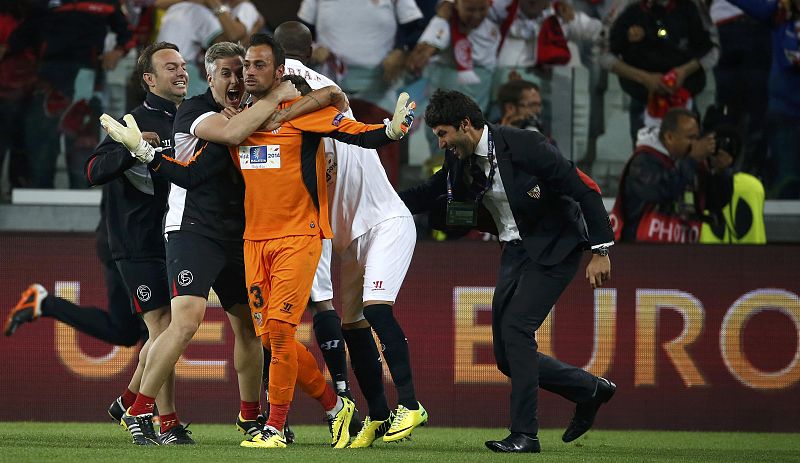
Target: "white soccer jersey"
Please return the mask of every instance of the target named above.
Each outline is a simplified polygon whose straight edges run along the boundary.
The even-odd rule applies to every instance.
[[[412,215],[397,194],[388,179],[376,151],[324,138],[327,167],[326,174],[331,225],[334,232],[333,247],[339,254],[355,239],[365,233],[374,226],[390,218]],[[313,89],[335,84],[328,78],[306,67],[299,61],[292,59],[286,59],[286,73],[304,76]],[[347,116],[352,118],[352,113],[348,111]]]
[[[317,89],[329,86],[338,86],[333,80],[307,67],[301,61],[290,58],[285,58],[285,75],[298,75],[304,78],[308,82],[312,89]],[[350,112],[345,116],[352,118],[352,112]]]
[[[510,26],[505,40],[498,56],[498,65],[502,67],[528,67],[536,64],[536,55],[538,34],[545,19],[557,14],[551,6],[542,11],[537,18],[527,18],[520,10]],[[575,11],[575,17],[568,23],[559,18],[559,23],[566,39],[576,43],[593,42],[599,39],[603,26],[601,21],[591,17],[580,11]],[[511,4],[511,0],[496,0],[492,5],[489,16],[499,24],[505,21],[508,14],[508,8]]]
[[[232,15],[245,26],[248,36],[258,21],[260,20],[261,16],[254,4],[248,1],[239,4],[232,8]]]
[[[366,67],[374,67],[379,65],[387,54],[393,49],[398,24],[406,24],[424,17],[414,0],[303,0],[297,14],[300,19],[307,23],[315,25],[318,43],[328,48],[347,64]]]
[[[328,190],[332,225],[334,232],[333,244],[336,251],[341,252],[356,238],[362,235],[374,226],[390,218],[407,216],[411,217],[409,210],[398,196],[388,179],[376,151],[347,144],[324,138],[327,166]]]
[[[185,1],[174,4],[167,9],[162,19],[157,41],[165,41],[177,45],[183,57],[188,61],[194,60],[204,49],[208,48],[223,31],[219,20],[210,9],[203,5],[193,2]],[[239,4],[231,10],[232,16],[241,22],[249,32],[260,18],[260,14],[252,3],[244,2]]]
[[[217,36],[223,32],[219,21],[207,7],[193,2],[179,2],[169,7],[163,16],[158,34],[157,41],[164,41],[172,43],[178,46],[181,53],[187,61],[192,61],[198,56],[202,49],[209,47]]]
[[[490,69],[495,67],[497,60],[497,51],[501,40],[500,28],[496,22],[487,16],[478,27],[469,32],[467,36],[471,45],[472,58],[475,65],[479,65]],[[450,27],[449,22],[437,17],[436,21],[430,20],[418,42],[429,44],[443,52],[434,56],[431,61],[455,67],[451,41]]]

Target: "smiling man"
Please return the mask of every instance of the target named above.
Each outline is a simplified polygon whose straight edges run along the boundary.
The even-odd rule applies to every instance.
[[[489,212],[501,244],[502,254],[492,305],[492,330],[495,359],[499,370],[511,379],[511,434],[502,440],[486,441],[486,447],[495,452],[539,452],[537,404],[539,386],[578,403],[574,417],[562,438],[566,443],[575,439],[591,428],[599,406],[614,396],[615,384],[538,352],[535,333],[577,271],[584,250],[591,250],[592,256],[584,274],[593,288],[599,287],[612,276],[608,249],[613,243],[613,235],[598,186],[537,132],[487,124],[481,111],[474,101],[460,92],[440,90],[434,93],[426,110],[425,119],[445,153],[444,166],[424,184],[399,194],[413,214],[428,211],[436,206],[438,197],[447,197],[446,222],[449,227],[468,229],[476,226],[478,210],[484,208]]]
[[[169,184],[157,175],[151,175],[146,165],[137,161],[129,150],[148,149],[153,150],[152,144],[170,152],[172,148],[172,127],[176,111],[186,94],[188,79],[183,58],[174,44],[161,41],[144,48],[137,62],[137,72],[141,77],[142,86],[147,92],[144,102],[124,118],[127,124],[135,124],[134,115],[147,133],[131,147],[121,145],[114,136],[107,137],[95,150],[85,165],[85,174],[90,185],[107,184],[107,199],[105,203],[110,249],[133,303],[133,311],[141,316],[148,329],[149,338],[140,351],[139,363],[127,390],[112,405],[109,412],[115,420],[122,420],[125,427],[131,431],[134,443],[141,445],[155,445],[159,443],[154,431],[152,421],[153,406],[139,416],[124,415],[125,410],[133,404],[143,376],[149,349],[170,323],[170,309],[161,221],[165,211]],[[162,431],[187,443],[191,442],[175,414],[173,381],[161,382],[166,385],[159,398],[158,408],[161,415]],[[122,126],[105,113],[100,119],[103,126]],[[172,367],[165,372],[165,377],[172,377]],[[161,388],[160,384],[151,394],[154,398]]]

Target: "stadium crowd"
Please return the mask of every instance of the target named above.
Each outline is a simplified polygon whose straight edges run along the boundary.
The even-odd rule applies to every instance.
[[[395,95],[409,91],[423,111],[428,97],[437,87],[458,89],[476,100],[492,121],[502,118],[499,88],[509,80],[522,79],[539,85],[544,106],[540,118],[547,131],[566,121],[553,117],[553,77],[559,69],[588,68],[589,81],[577,80],[582,105],[588,106],[588,126],[574,135],[586,140],[572,156],[590,175],[597,159],[597,139],[606,129],[625,130],[623,126],[608,126],[603,101],[610,72],[619,76],[629,114],[629,133],[635,146],[640,127],[656,125],[669,107],[682,106],[701,114],[711,101],[720,109],[720,123],[734,127],[742,143],[731,169],[753,175],[764,184],[766,198],[800,198],[800,166],[798,161],[800,106],[796,91],[800,65],[796,24],[799,9],[796,0],[699,0],[597,1],[549,2],[544,0],[384,1],[328,1],[112,0],[92,2],[25,0],[0,5],[0,119],[0,157],[6,165],[5,196],[10,188],[88,187],[80,171],[100,135],[96,117],[104,111],[119,115],[137,105],[142,96],[137,85],[109,85],[105,79],[121,60],[132,59],[154,40],[175,43],[186,58],[191,96],[204,92],[202,54],[214,41],[243,41],[256,31],[269,31],[285,20],[298,18],[313,29],[315,43],[309,64],[341,85],[351,99],[368,102],[371,115],[391,111]],[[604,188],[613,194],[624,166],[616,162],[609,172],[598,172],[611,180]],[[414,158],[437,156],[432,138],[426,144],[414,144]],[[57,178],[57,158],[63,154],[65,178]],[[563,138],[562,147],[573,143]]]

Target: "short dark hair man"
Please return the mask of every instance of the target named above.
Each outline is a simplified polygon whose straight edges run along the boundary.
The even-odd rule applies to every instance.
[[[500,87],[498,91],[498,102],[501,112],[501,118],[498,125],[514,126],[513,127],[536,130],[542,132],[540,118],[542,110],[542,99],[538,85],[529,81],[520,79],[510,81]]]
[[[128,389],[108,411],[132,433],[134,443],[141,445],[155,445],[193,442],[175,413],[173,381],[166,381],[159,397],[158,409],[161,421],[161,434],[156,436],[152,422],[155,398],[147,409],[131,415],[124,410],[131,410],[136,403],[131,395],[140,391],[142,375],[150,348],[169,325],[170,317],[170,294],[166,271],[166,257],[161,225],[167,206],[169,183],[163,178],[150,172],[147,166],[131,156],[135,151],[155,149],[150,145],[157,145],[170,154],[174,148],[172,133],[175,113],[185,97],[189,79],[185,69],[185,62],[176,45],[166,42],[159,42],[146,47],[140,55],[137,64],[137,71],[147,91],[145,101],[124,118],[127,127],[138,127],[137,120],[143,132],[135,145],[123,143],[117,135],[109,135],[96,149],[85,165],[85,175],[90,185],[107,184],[106,212],[110,249],[133,303],[133,310],[140,315],[148,328],[149,338],[142,348],[139,358],[139,366],[131,381]],[[103,128],[122,125],[106,114],[100,117]],[[159,389],[152,392],[154,398]]]
[[[486,124],[483,115],[475,102],[461,92],[439,90],[431,97],[424,119],[446,151],[443,167],[424,184],[401,193],[401,197],[413,214],[431,210],[441,196],[448,196],[447,225],[466,227],[474,226],[478,207],[485,207],[492,216],[503,249],[497,283],[492,303],[494,352],[498,368],[512,380],[510,435],[502,440],[485,442],[488,448],[496,452],[539,452],[537,409],[538,386],[577,402],[576,412],[562,439],[567,442],[576,439],[590,428],[600,405],[610,399],[616,388],[612,382],[537,352],[535,333],[577,271],[583,250],[591,248],[593,255],[585,274],[592,287],[598,287],[611,277],[608,247],[613,244],[613,236],[597,185],[565,158],[537,132]]]
[[[312,356],[295,339],[295,332],[310,296],[315,270],[321,254],[322,239],[332,237],[328,211],[325,160],[320,139],[325,136],[374,148],[399,139],[407,132],[413,118],[414,104],[404,92],[399,98],[393,118],[388,125],[365,125],[352,120],[332,108],[324,108],[292,121],[292,125],[273,131],[259,130],[229,149],[245,182],[245,214],[244,249],[246,276],[257,333],[271,352],[269,391],[270,414],[262,434],[264,447],[284,448],[287,442],[281,434],[292,399],[296,381],[307,379],[304,390],[319,401],[327,413],[334,447],[342,448],[349,443],[349,426],[355,406],[347,397],[340,397],[326,384]],[[258,101],[266,97],[278,84],[285,71],[285,54],[281,45],[268,35],[256,34],[251,39],[244,61],[245,89]],[[319,393],[311,393],[309,387],[318,387]]]

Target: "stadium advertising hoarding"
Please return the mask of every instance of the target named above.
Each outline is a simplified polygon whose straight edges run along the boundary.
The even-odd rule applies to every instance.
[[[537,335],[539,350],[613,380],[620,388],[612,402],[602,408],[597,425],[608,428],[800,431],[800,290],[794,267],[800,248],[784,246],[616,246],[612,253],[612,280],[609,286],[592,292],[581,270]],[[410,342],[417,394],[431,415],[431,424],[453,426],[506,426],[510,386],[494,365],[491,346],[491,297],[500,253],[496,243],[466,242],[420,242],[395,310]],[[12,337],[1,340],[0,420],[103,420],[106,406],[124,389],[135,366],[138,349],[110,347],[48,318],[23,327]],[[0,283],[0,302],[5,314],[30,282],[39,282],[55,293],[88,305],[105,306],[105,294],[91,234],[3,234],[0,239],[3,260]],[[212,309],[177,368],[179,409],[183,418],[191,421],[226,422],[235,419],[238,396],[232,357],[232,335],[221,309]],[[568,423],[573,407],[563,399],[542,391],[539,416],[543,427],[563,427]],[[318,423],[320,412],[316,403],[299,395],[292,412],[294,422]],[[307,318],[297,333],[322,362]]]

